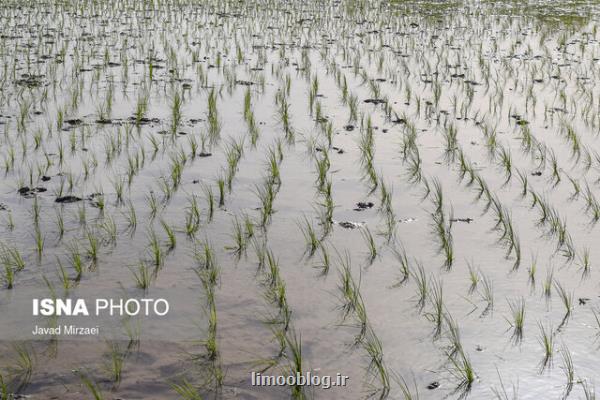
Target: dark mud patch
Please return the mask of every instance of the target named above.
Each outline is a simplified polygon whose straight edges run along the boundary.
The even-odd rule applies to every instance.
[[[160,119],[158,118],[150,118],[144,117],[139,119],[139,120],[135,117],[131,117],[130,116],[129,121],[135,122],[141,125],[147,125],[155,123],[160,123]]]
[[[364,222],[343,221],[342,221],[331,221],[335,224],[336,224],[345,229],[357,229],[362,227],[365,225]]]
[[[44,77],[43,75],[25,74],[20,77],[21,78],[16,81],[16,84],[19,85],[24,86],[28,88],[35,88],[40,87],[44,85],[43,79]]]
[[[79,119],[68,119],[64,121],[67,124],[71,126],[78,126],[82,124],[83,124],[83,120]]]
[[[43,187],[31,187],[25,186],[20,188],[16,191],[22,196],[28,198],[30,198],[34,196],[38,193],[42,193],[47,191],[47,189]]]
[[[247,86],[251,86],[255,84],[255,83],[251,81],[241,80],[237,80],[234,82],[238,85]]]
[[[82,201],[82,198],[78,197],[79,196],[68,195],[66,196],[61,196],[56,198],[55,201],[57,203],[65,204],[77,202]]]
[[[452,222],[456,222],[469,223],[469,224],[475,220],[467,216],[467,218],[453,218],[449,220]]]
[[[385,104],[387,101],[383,99],[373,98],[375,99],[366,99],[363,101],[364,103],[377,105],[381,104]]]
[[[352,210],[357,211],[363,211],[369,209],[371,209],[374,205],[374,203],[372,202],[358,202],[357,204],[356,202],[356,207]]]

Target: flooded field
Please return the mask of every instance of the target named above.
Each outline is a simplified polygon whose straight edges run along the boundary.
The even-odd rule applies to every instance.
[[[585,1],[520,2],[262,1],[115,0],[53,1],[6,0],[0,6],[0,399],[368,399],[595,399],[595,382],[600,380],[600,302],[598,282],[600,199],[600,79],[599,6]],[[165,316],[95,316],[34,315],[31,301],[40,300],[165,299],[171,305]],[[343,385],[256,385],[252,377],[302,375],[347,377]],[[52,330],[68,322],[100,330],[78,336]]]

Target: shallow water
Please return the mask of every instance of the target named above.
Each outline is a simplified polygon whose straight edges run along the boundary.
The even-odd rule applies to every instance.
[[[0,100],[1,212],[0,371],[10,390],[37,398],[81,398],[91,395],[77,372],[82,370],[108,398],[176,399],[172,385],[188,380],[206,398],[288,398],[292,388],[251,387],[251,371],[287,375],[291,367],[293,333],[301,340],[303,371],[350,376],[347,388],[305,389],[306,397],[348,399],[375,397],[403,398],[401,381],[422,398],[518,398],[585,398],[597,377],[598,346],[596,249],[599,175],[597,78],[599,54],[596,4],[585,2],[536,2],[524,7],[512,2],[474,2],[458,5],[423,2],[208,2],[85,2],[78,6],[14,1],[0,5],[0,53],[2,57]],[[53,323],[51,319],[31,317],[31,299],[53,296],[69,298],[163,297],[172,307],[166,318],[139,318],[142,327],[133,344],[125,326],[136,319],[112,318],[58,319],[102,326],[99,337],[35,339],[31,327]],[[276,258],[290,325],[265,323],[284,309],[270,296],[268,266],[260,267],[254,244],[264,244]],[[343,318],[343,261],[347,255],[366,315],[368,334],[359,341],[356,311]],[[196,273],[202,269],[193,252],[209,242],[217,262],[218,279],[207,288]],[[216,307],[218,352],[214,360],[204,357],[211,303]],[[317,162],[329,157],[323,176],[331,183],[332,217],[323,219],[324,190],[319,190]],[[243,251],[233,252],[235,218],[242,223],[245,215],[255,225]],[[228,160],[238,143],[243,149],[220,207],[217,179],[228,177]],[[259,191],[270,185],[276,192],[272,214],[262,228]],[[446,264],[434,218],[443,216],[443,227],[451,233],[452,260]],[[113,383],[109,367],[111,342],[123,353],[122,380]],[[539,325],[554,333],[553,356],[544,369]],[[146,292],[137,286],[134,276],[140,262],[156,273]],[[378,338],[386,376],[369,367],[373,360],[366,347]],[[269,151],[279,156],[280,184],[267,183]],[[311,255],[303,236],[307,221],[314,227],[322,245]],[[511,309],[521,299],[526,303],[522,334],[516,334]],[[450,316],[459,329],[463,354],[451,354]],[[199,225],[195,233],[185,234],[194,197],[199,205]],[[421,264],[429,289],[420,308],[417,278]],[[25,349],[35,360],[29,376],[18,360],[18,349]],[[208,102],[213,92],[220,127],[211,132]],[[405,249],[411,273],[404,283],[397,253]],[[463,383],[459,366],[467,359],[473,367],[474,381]],[[150,245],[154,231],[163,259],[156,268]],[[435,314],[435,284],[442,286],[442,314]],[[72,259],[76,247],[84,267],[78,282]],[[176,246],[170,250],[162,220],[175,231]],[[443,190],[442,210],[436,214],[435,181]],[[210,221],[206,187],[215,195],[214,216]],[[332,261],[327,274],[320,267],[323,247]],[[377,254],[370,260],[366,232],[372,233]],[[493,305],[485,300],[484,276],[493,288]],[[289,105],[289,133],[281,109],[282,96]],[[179,121],[174,125],[173,103],[182,98]],[[364,143],[372,134],[373,159],[369,162]],[[562,286],[573,298],[566,308],[559,295]],[[83,200],[60,204],[57,196],[75,195]],[[90,239],[99,241],[97,260],[92,260]],[[130,203],[138,216],[136,226],[128,221]],[[20,268],[11,257],[17,248],[25,264]],[[256,122],[255,145],[248,122],[250,113]],[[136,108],[145,95],[148,107],[136,117]],[[566,375],[569,356],[573,358],[573,380]],[[374,206],[357,212],[357,202],[372,202]],[[471,291],[469,266],[479,280]],[[450,127],[456,127],[456,141],[448,144]],[[65,267],[68,290],[61,279],[59,264]],[[284,333],[284,354],[274,332]],[[36,249],[36,232],[44,241],[42,251]],[[250,93],[251,108],[244,111],[245,94]],[[214,383],[215,373],[225,374],[220,386]],[[182,167],[179,179],[173,174],[174,166]],[[436,335],[435,319],[444,318]],[[57,214],[65,220],[62,234]],[[159,205],[152,213],[152,195]],[[35,193],[21,188],[46,188]],[[500,220],[494,206],[504,210]]]

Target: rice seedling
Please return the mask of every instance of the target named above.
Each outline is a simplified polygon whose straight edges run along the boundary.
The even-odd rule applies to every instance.
[[[205,241],[194,247],[194,258],[201,269],[210,270],[218,270],[218,264],[216,258],[215,252],[212,246],[209,241]]]
[[[419,261],[415,261],[416,266],[410,271],[413,278],[417,286],[417,293],[418,297],[417,306],[421,311],[424,306],[429,293],[429,287],[428,282],[425,271],[423,265]]]
[[[26,264],[19,250],[16,246],[9,246],[1,242],[0,243],[0,262],[5,266],[10,266],[16,270],[16,271],[20,271],[24,269]]]
[[[267,250],[265,240],[261,241],[255,238],[252,241],[252,245],[257,259],[258,265],[258,269],[261,270],[265,267],[266,263],[267,255]]]
[[[382,398],[386,398],[391,390],[390,379],[390,375],[383,358],[383,351],[381,342],[373,330],[369,327],[363,346],[370,358],[370,362],[367,368],[368,373],[375,375],[379,387],[372,391],[372,395],[377,394]]]
[[[38,256],[38,258],[41,258],[45,245],[45,236],[41,231],[41,227],[37,226],[34,231],[33,238],[34,236],[35,246],[36,252]]]
[[[288,358],[290,374],[295,376],[303,374],[304,368],[304,362],[302,352],[302,342],[301,335],[297,334],[295,330],[291,329],[286,336],[286,341],[288,346],[289,352]],[[306,395],[303,386],[296,382],[296,384],[291,387],[291,396],[295,399],[305,399]]]
[[[12,396],[12,394],[9,394],[9,390],[8,385],[4,380],[4,378],[1,373],[0,376],[0,399],[3,400],[8,400],[11,398],[8,396]]]
[[[469,262],[466,263],[468,264],[469,278],[470,283],[469,290],[469,294],[471,294],[476,290],[481,279],[479,272],[475,270],[474,266]]]
[[[546,277],[543,283],[543,293],[546,298],[549,298],[551,295],[551,291],[554,280],[553,275],[554,277],[554,272],[552,268],[551,268],[547,270],[547,272]]]
[[[113,386],[114,388],[118,387],[122,377],[123,367],[126,355],[117,343],[112,342],[108,342],[107,345],[109,352],[109,361],[106,367],[109,372],[111,380],[113,381]]]
[[[331,261],[328,249],[326,245],[322,242],[319,243],[320,255],[320,260],[316,266],[315,264],[315,268],[317,268],[321,270],[321,275],[326,276],[329,272],[330,267],[331,265]]]
[[[219,207],[223,207],[225,204],[225,179],[221,178],[220,177],[217,181],[217,183],[219,191]]]
[[[12,346],[14,351],[15,351],[16,355],[9,369],[9,373],[14,384],[15,388],[15,392],[19,392],[24,389],[30,384],[36,359],[32,349],[26,343],[18,343]]]
[[[126,214],[124,214],[127,220],[129,228],[134,232],[136,227],[137,227],[137,212],[133,203],[134,202],[129,201],[127,206],[127,210]]]
[[[568,396],[572,390],[574,383],[576,383],[575,379],[574,366],[570,350],[563,344],[560,351],[562,360],[562,366],[566,379],[566,384],[563,396],[563,398],[569,397]]]
[[[374,261],[378,254],[377,244],[376,244],[374,239],[368,227],[366,227],[361,229],[361,234],[368,248],[368,260],[371,264]]]
[[[151,259],[155,267],[159,267],[162,266],[164,259],[163,252],[158,239],[156,232],[151,228],[147,235],[147,238],[149,242],[148,246],[150,254]]]
[[[416,380],[413,375],[413,384],[414,390],[410,388],[409,384],[402,375],[392,372],[392,379],[398,384],[401,393],[403,397],[401,398],[404,400],[419,400],[420,398],[418,387]]]
[[[555,335],[551,326],[545,327],[538,321],[538,325],[540,332],[538,340],[544,351],[544,356],[541,363],[540,367],[540,371],[544,371],[545,368],[552,365],[553,358],[554,354],[554,339]]]
[[[146,197],[146,202],[147,200],[148,207],[150,210],[150,218],[153,219],[156,215],[158,211],[159,207],[159,203],[153,191],[151,191]]]
[[[446,157],[453,156],[456,151],[458,147],[458,133],[456,127],[450,123],[443,132],[444,138]]]
[[[394,256],[399,264],[400,277],[396,283],[391,287],[397,287],[401,286],[408,281],[411,273],[410,266],[407,253],[405,249],[402,247],[399,249],[393,248],[393,252]]]
[[[150,269],[146,264],[146,263],[140,260],[138,264],[137,270],[135,269],[131,268],[132,273],[137,287],[146,291],[147,291],[153,279],[153,274]]]
[[[75,373],[79,378],[83,384],[94,398],[94,400],[103,400],[104,397],[100,388],[97,383],[92,380],[88,375],[80,371],[75,371]]]
[[[559,329],[566,323],[572,312],[573,304],[573,293],[566,290],[559,281],[555,279],[554,282],[554,287],[565,309],[565,313],[563,317],[562,321],[558,328]]]
[[[578,383],[581,385],[584,393],[585,397],[586,400],[595,400],[596,398],[595,393],[595,386],[592,380],[591,384],[587,379],[580,379]]]
[[[244,226],[242,224],[236,215],[233,220],[233,231],[231,235],[230,235],[234,242],[234,244],[225,248],[232,251],[238,256],[240,256],[245,253],[247,246],[247,236],[244,230]]]
[[[115,221],[111,215],[104,217],[103,223],[98,226],[105,232],[106,236],[104,242],[108,244],[116,244],[117,234],[118,229]]]
[[[260,226],[264,229],[268,225],[271,220],[271,217],[274,212],[273,205],[276,193],[272,185],[265,181],[262,186],[256,186],[256,194],[259,199],[261,203],[260,212]]]
[[[200,392],[198,388],[194,387],[190,382],[184,379],[181,383],[172,383],[171,388],[182,398],[186,400],[203,400],[204,398]]]
[[[494,395],[496,400],[517,400],[519,397],[519,389],[518,380],[516,386],[514,383],[512,386],[512,394],[509,395],[509,392],[504,383],[501,376],[499,371],[497,371],[500,384],[500,388],[492,387],[492,391]]]
[[[431,279],[429,286],[429,299],[432,311],[425,314],[425,317],[429,320],[434,323],[435,326],[433,336],[434,340],[439,338],[442,332],[442,326],[444,319],[444,309],[443,290],[443,286],[442,282],[435,279]]]
[[[320,246],[321,242],[317,236],[315,229],[313,225],[305,215],[303,223],[298,221],[297,223],[304,237],[306,243],[306,247],[309,257],[312,257],[316,251]]]
[[[86,229],[85,234],[88,245],[87,250],[87,255],[94,265],[97,263],[99,254],[99,242],[96,230],[94,229]]]
[[[221,127],[221,123],[218,112],[217,101],[217,95],[214,88],[210,90],[208,98],[208,112],[207,117],[209,137],[210,137],[211,143],[217,143],[220,138]]]
[[[476,375],[472,365],[470,359],[462,348],[458,353],[457,357],[449,357],[450,365],[449,371],[456,380],[457,384],[454,392],[468,393],[470,390],[476,378]]]
[[[513,329],[512,340],[516,343],[520,343],[523,338],[523,333],[525,317],[525,300],[521,298],[517,300],[508,300],[509,307],[511,312],[512,320],[507,320]]]
[[[204,345],[206,352],[206,358],[214,363],[216,361],[219,355],[219,351],[217,337],[217,315],[216,306],[214,300],[214,294],[212,290],[207,291],[208,299],[208,315],[209,319],[207,337],[204,341]]]
[[[175,233],[173,229],[166,221],[162,220],[161,221],[161,225],[163,228],[167,236],[168,240],[168,244],[167,249],[170,251],[174,249],[175,249],[176,245],[177,242]]]
[[[351,262],[349,254],[346,252],[343,256],[338,253],[338,257],[340,265],[339,269],[340,283],[338,286],[341,296],[342,323],[350,316],[354,317],[358,332],[353,343],[360,344],[365,338],[368,327],[368,322],[365,308],[360,290],[360,285],[356,283],[351,271]]]
[[[581,255],[579,255],[579,263],[581,270],[582,268],[582,273],[584,277],[588,275],[589,275],[591,265],[590,261],[590,257],[589,248],[584,248]]]
[[[486,304],[486,306],[481,315],[483,316],[488,314],[489,312],[493,311],[494,303],[494,297],[493,282],[489,277],[482,274],[481,285],[482,288],[479,294]]]
[[[214,215],[214,209],[215,209],[214,205],[215,201],[214,200],[214,194],[210,186],[204,185],[203,186],[203,192],[204,192],[207,203],[207,221],[208,223],[212,222]],[[223,204],[220,204],[221,207],[224,203],[224,198],[223,200]]]

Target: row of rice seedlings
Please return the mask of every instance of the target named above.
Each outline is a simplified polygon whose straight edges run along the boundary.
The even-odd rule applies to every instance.
[[[342,316],[342,322],[343,324],[351,315],[354,321],[353,325],[359,330],[355,337],[354,344],[361,345],[369,357],[369,364],[367,368],[367,375],[378,382],[376,386],[370,380],[366,382],[371,388],[370,395],[377,395],[383,398],[387,397],[390,390],[390,373],[383,358],[383,351],[381,343],[368,320],[367,313],[360,290],[360,284],[355,281],[352,275],[350,254],[346,252],[344,255],[338,253],[339,261],[339,270],[340,282],[339,286]]]
[[[283,132],[285,136],[286,141],[291,144],[295,142],[295,130],[292,125],[291,121],[290,112],[290,105],[288,101],[287,94],[286,96],[287,91],[278,91],[275,97],[275,103],[277,107],[278,114],[278,118],[283,128]]]
[[[244,119],[246,123],[247,127],[248,135],[250,138],[250,142],[253,147],[255,147],[260,135],[260,131],[257,124],[256,119],[254,112],[252,108],[252,97],[250,88],[248,87],[245,93],[244,98],[244,107],[243,111]]]
[[[220,270],[212,245],[206,239],[204,242],[196,243],[194,249],[194,257],[198,266],[196,272],[201,281],[205,291],[206,299],[206,312],[208,319],[208,326],[206,334],[206,338],[200,341],[204,348],[204,354],[193,357],[200,365],[201,370],[208,370],[210,380],[206,382],[206,385],[213,385],[214,390],[218,390],[224,383],[225,374],[222,368],[220,357],[219,340],[218,342],[217,311],[215,297],[215,291],[219,280]]]
[[[459,326],[458,325],[451,315],[446,313],[443,317],[447,327],[447,338],[450,344],[449,348],[446,351],[446,356],[450,365],[448,369],[449,373],[458,381],[454,392],[460,392],[464,395],[470,391],[472,385],[477,378],[470,360],[461,342]]]
[[[0,242],[0,262],[4,270],[4,274],[2,278],[4,286],[8,289],[13,289],[15,282],[15,274],[25,268],[25,262],[18,248],[7,245],[4,243]]]
[[[122,349],[118,342],[114,341],[115,342],[107,342],[108,354],[108,360],[105,367],[109,374],[111,380],[113,384],[113,390],[117,388],[121,382],[124,365],[126,359],[129,353],[124,349]]]
[[[452,212],[447,220],[445,216],[443,190],[440,182],[436,179],[433,180],[433,204],[435,208],[434,212],[431,214],[433,222],[433,229],[438,245],[438,251],[444,254],[444,262],[443,266],[448,270],[452,267],[454,260],[454,252],[452,230],[452,223],[453,217]]]
[[[10,388],[14,393],[18,393],[26,388],[30,384],[36,362],[36,356],[32,348],[27,343],[18,343],[13,346],[16,356],[11,361],[7,369],[7,375],[9,376],[9,380],[6,384],[7,389]]]
[[[222,124],[220,120],[217,103],[217,94],[214,88],[212,88],[209,93],[208,97],[207,126],[211,144],[219,143]]]
[[[388,244],[396,237],[397,219],[392,203],[393,190],[388,188],[388,184],[384,181],[383,177],[379,177],[380,197],[380,206],[378,211],[383,214],[384,222],[384,226],[379,234],[383,236]],[[377,256],[376,247],[369,245],[372,261]]]
[[[360,156],[360,163],[363,170],[363,179],[368,181],[370,188],[370,192],[374,192],[377,188],[379,183],[374,164],[375,151],[374,146],[374,136],[372,123],[370,117],[367,118],[366,128],[361,129],[361,135],[359,144]]]
[[[304,366],[301,337],[291,325],[291,318],[292,312],[287,299],[286,285],[281,275],[278,259],[272,251],[266,247],[266,240],[260,241],[256,238],[253,242],[259,262],[259,268],[262,272],[262,284],[265,288],[265,299],[276,308],[276,312],[265,321],[273,333],[273,337],[279,345],[279,352],[273,359],[261,361],[266,364],[266,368],[270,368],[280,363],[284,356],[287,360],[290,375],[304,374]],[[306,399],[305,387],[297,383],[291,387],[291,397],[297,399]]]
[[[439,338],[442,332],[442,326],[444,319],[444,314],[445,310],[443,296],[443,284],[441,280],[437,280],[432,277],[429,284],[428,297],[432,311],[425,313],[425,317],[434,324],[434,329],[433,336],[434,340]]]

